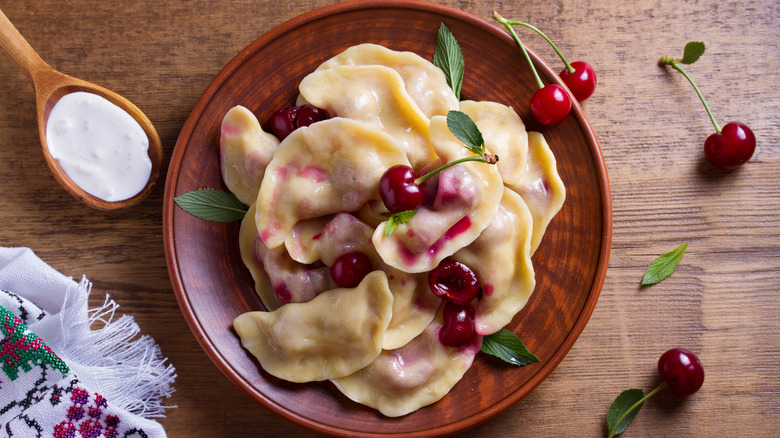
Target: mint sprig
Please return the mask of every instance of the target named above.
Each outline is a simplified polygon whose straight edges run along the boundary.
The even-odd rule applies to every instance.
[[[692,64],[698,60],[705,52],[705,44],[702,42],[693,41],[687,43],[684,49],[683,57],[679,62],[687,65]]]
[[[453,91],[457,99],[460,100],[460,96],[465,67],[465,61],[460,46],[451,31],[442,22],[438,31],[433,60],[433,64],[442,70],[444,73],[448,84]]]
[[[638,414],[646,398],[642,389],[633,388],[624,391],[614,400],[609,409],[607,415],[607,423],[608,437],[612,437],[623,432]]]
[[[414,180],[414,183],[418,186],[431,177],[448,168],[464,162],[473,161],[491,164],[496,164],[500,158],[496,155],[491,154],[486,151],[485,144],[482,134],[471,118],[466,114],[460,111],[450,110],[447,116],[447,124],[449,129],[458,139],[462,141],[467,149],[477,155],[460,158],[445,164],[433,170]],[[384,235],[386,237],[390,236],[397,226],[411,219],[418,210],[409,210],[400,212],[394,213],[385,224]]]
[[[471,118],[466,114],[460,111],[454,110],[449,110],[447,117],[447,126],[456,138],[463,142],[465,147],[471,152],[475,154],[475,156],[464,157],[445,164],[431,171],[420,177],[415,179],[415,183],[418,185],[440,172],[448,168],[461,163],[469,161],[473,161],[491,164],[496,164],[500,158],[496,155],[491,154],[486,151],[484,139],[481,132]]]
[[[181,208],[188,213],[200,219],[215,222],[230,222],[242,220],[249,208],[240,201],[231,193],[213,189],[199,189],[186,192],[174,198],[174,202]]]
[[[649,266],[643,276],[641,283],[642,286],[653,285],[667,278],[675,271],[676,267],[683,256],[687,248],[687,244],[683,244],[672,250],[662,255],[655,259]]]
[[[501,359],[506,362],[518,366],[522,366],[537,362],[540,360],[525,347],[524,343],[513,333],[505,329],[502,329],[497,332],[484,337],[481,351],[486,354],[494,356]]]
[[[460,111],[452,110],[447,113],[447,125],[451,132],[474,154],[481,156],[485,153],[485,143],[481,132],[473,120],[466,114]]]
[[[417,210],[406,210],[408,211],[403,211],[392,214],[386,223],[384,229],[384,234],[387,238],[399,225],[404,223],[410,220],[417,212]]]
[[[614,400],[609,409],[607,415],[607,422],[608,438],[612,438],[617,435],[623,432],[634,419],[643,405],[645,401],[669,385],[665,381],[645,395],[641,389],[629,389],[624,391]]]

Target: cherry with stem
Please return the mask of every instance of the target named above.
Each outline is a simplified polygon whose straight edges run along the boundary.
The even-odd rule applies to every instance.
[[[692,351],[682,348],[672,348],[661,355],[657,366],[659,375],[664,381],[645,396],[640,389],[631,389],[623,392],[613,403],[608,414],[608,438],[612,438],[616,435],[622,433],[642,406],[645,401],[667,387],[676,395],[682,397],[690,396],[700,389],[704,381],[704,369],[698,358]],[[629,403],[633,402],[627,409],[622,410],[619,400],[625,396],[631,399]],[[618,417],[613,422],[610,418]],[[622,424],[625,420],[626,424]]]
[[[475,155],[461,158],[445,164],[417,178],[413,169],[405,165],[397,165],[390,168],[380,177],[378,188],[381,199],[390,213],[395,214],[415,210],[421,206],[424,200],[424,193],[420,186],[427,180],[447,168],[469,161],[473,161],[491,164],[497,164],[499,157],[490,153],[486,149],[483,136],[476,125],[467,114],[452,110],[447,114],[447,125],[455,137],[464,142],[464,146]]]
[[[690,42],[686,45],[683,59],[674,59],[665,55],[658,61],[661,67],[668,65],[682,74],[693,87],[701,101],[716,131],[705,140],[704,147],[705,156],[712,165],[725,170],[731,170],[740,166],[749,160],[755,151],[756,141],[755,136],[748,126],[740,122],[729,122],[721,128],[718,124],[700,90],[686,71],[682,68],[681,64],[693,64],[704,51],[704,44],[699,42]]]
[[[597,77],[595,71],[591,65],[582,61],[577,61],[569,63],[555,44],[540,30],[536,27],[528,23],[516,20],[505,20],[508,25],[520,25],[528,28],[536,32],[546,40],[554,50],[566,67],[558,74],[570,90],[577,101],[582,102],[592,95],[597,85]],[[495,11],[493,17],[500,16]]]
[[[557,84],[544,85],[526,49],[509,21],[502,17],[496,12],[494,12],[493,18],[505,27],[520,48],[524,56],[530,67],[539,88],[539,90],[533,94],[530,100],[530,107],[533,117],[541,124],[547,126],[553,126],[564,120],[568,115],[571,109],[572,104],[569,95],[563,87]]]

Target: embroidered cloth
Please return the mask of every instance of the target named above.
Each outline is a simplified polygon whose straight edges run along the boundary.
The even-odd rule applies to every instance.
[[[79,283],[61,274],[42,261],[29,248],[0,248],[0,437],[111,438],[155,438],[167,436],[162,426],[151,418],[164,416],[163,400],[172,394],[175,370],[161,354],[159,347],[149,336],[139,336],[140,329],[130,315],[114,317],[118,305],[107,297],[102,307],[88,310],[88,301],[91,285],[85,277]]]

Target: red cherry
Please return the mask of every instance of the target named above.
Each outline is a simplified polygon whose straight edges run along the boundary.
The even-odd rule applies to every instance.
[[[559,75],[577,100],[577,101],[582,102],[592,95],[595,90],[597,83],[597,79],[595,71],[591,65],[585,62],[579,61],[575,61],[570,64],[574,71],[570,73],[566,67]]]
[[[535,92],[530,101],[531,112],[535,119],[540,123],[546,126],[552,126],[557,124],[567,117],[571,109],[571,100],[564,88],[556,84],[550,84]]]
[[[271,115],[269,122],[271,132],[282,141],[295,130],[298,128],[308,126],[316,122],[329,119],[330,115],[326,110],[309,105],[304,105],[300,106],[294,106],[278,110]]]
[[[463,306],[445,300],[443,311],[444,324],[439,334],[439,339],[442,344],[450,347],[459,348],[470,344],[476,335],[474,320],[474,309],[470,304]]]
[[[743,164],[751,158],[755,150],[756,141],[752,130],[744,124],[739,122],[732,122],[727,124],[722,128],[721,132],[710,135],[706,140],[704,144],[704,150],[706,158],[714,165],[719,168],[727,170],[735,169]]]
[[[372,271],[372,267],[370,259],[363,252],[353,252],[339,256],[330,268],[331,277],[338,287],[349,288],[356,287],[363,279],[366,275]]]
[[[388,169],[381,177],[379,183],[379,193],[387,209],[392,213],[410,210],[416,210],[421,206],[425,195],[415,181],[414,171],[410,167],[403,165],[397,165]]]
[[[295,120],[296,120],[299,109],[298,107],[290,107],[288,108],[280,109],[271,115],[269,124],[271,132],[278,138],[282,140],[292,133],[296,128]]]
[[[305,105],[300,107],[296,121],[296,126],[299,128],[308,126],[316,122],[329,119],[330,117],[329,113],[325,110],[321,108],[316,107],[309,105]]]
[[[444,260],[435,268],[429,273],[428,278],[429,287],[434,294],[444,299],[460,305],[468,304],[476,298],[480,289],[479,283],[475,274],[472,270],[462,263],[452,260]]]
[[[667,351],[659,358],[658,365],[658,371],[663,380],[667,383],[671,391],[675,394],[682,397],[691,395],[700,389],[704,380],[704,370],[697,356],[692,352],[686,349],[678,348],[674,348]]]

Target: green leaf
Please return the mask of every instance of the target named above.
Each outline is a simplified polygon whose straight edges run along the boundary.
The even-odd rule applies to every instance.
[[[450,110],[447,116],[447,124],[449,129],[458,139],[462,141],[471,152],[481,156],[485,153],[484,139],[480,131],[473,120],[466,114],[460,111]]]
[[[636,416],[643,405],[644,401],[630,412],[626,414],[628,410],[643,398],[645,393],[640,389],[629,389],[624,391],[614,400],[609,409],[607,415],[607,427],[610,437],[622,433],[633,420]],[[622,420],[620,418],[626,413]]]
[[[688,42],[685,47],[683,57],[680,62],[684,64],[691,64],[698,60],[701,55],[705,52],[705,44],[702,42]]]
[[[511,364],[518,366],[523,366],[540,361],[533,353],[529,352],[521,340],[513,333],[505,329],[501,330],[483,338],[482,352],[499,358]]]
[[[444,72],[448,84],[451,88],[459,101],[465,66],[465,61],[460,46],[451,32],[442,22],[438,31],[433,59],[433,63]]]
[[[647,269],[642,279],[641,284],[643,286],[655,284],[670,276],[675,270],[677,265],[683,256],[687,248],[687,244],[682,244],[673,250],[660,256],[655,260],[651,264]]]
[[[384,232],[385,237],[390,236],[397,226],[404,223],[408,221],[416,214],[417,210],[408,210],[392,214],[388,220],[385,225]]]
[[[174,202],[181,208],[194,216],[207,221],[218,222],[229,222],[242,220],[249,208],[241,202],[231,193],[213,189],[200,189],[186,192],[174,198]]]

